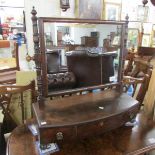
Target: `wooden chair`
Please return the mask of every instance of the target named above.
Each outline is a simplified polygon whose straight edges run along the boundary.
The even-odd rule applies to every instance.
[[[35,100],[35,81],[33,81],[29,84],[24,86],[10,85],[0,85],[0,106],[2,109],[2,113],[4,114],[3,127],[3,133],[6,133],[11,131],[18,125],[24,123],[26,119],[32,117],[32,110],[31,105]]]
[[[137,99],[140,102],[141,106],[143,101],[148,88],[149,82],[151,77],[152,71],[153,66],[150,63],[150,62],[143,59],[137,55],[133,52],[129,52],[127,58],[125,59],[129,61],[128,62],[126,69],[124,71],[123,84],[124,82],[124,90],[127,91],[132,84],[134,90],[132,96]]]
[[[147,73],[148,69],[153,66],[150,65],[151,60],[154,58],[155,54],[155,48],[147,47],[139,47],[137,53],[136,51],[135,53],[133,48],[132,51],[129,51],[125,59],[127,59],[124,61],[128,61],[128,62],[124,70],[124,75],[130,75],[136,77],[137,77],[137,76],[141,71],[145,73]]]
[[[125,61],[127,61],[127,64],[124,70],[124,75],[129,75],[127,74],[131,72],[133,68],[133,64],[135,56],[135,53],[133,52],[128,52],[127,57],[126,55]]]
[[[133,90],[132,97],[133,97],[139,101],[140,103],[140,105],[142,105],[145,95],[148,89],[149,84],[152,72],[152,69],[149,68],[148,72],[143,75],[145,76],[137,78],[132,76],[124,76],[123,79],[123,83],[124,91],[126,92],[128,91],[130,86],[133,86]]]

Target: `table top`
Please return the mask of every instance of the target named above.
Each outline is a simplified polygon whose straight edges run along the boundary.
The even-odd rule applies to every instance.
[[[84,124],[88,123],[93,122],[121,114],[123,112],[127,111],[138,104],[138,101],[129,96],[125,93],[119,93],[118,91],[114,90],[103,91],[96,93],[91,93],[84,95],[79,96],[77,95],[72,96],[68,98],[62,98],[57,100],[53,100],[47,101],[47,103],[44,109],[43,110],[39,110],[38,104],[34,104],[33,109],[34,107],[35,114],[37,118],[38,123],[40,127],[44,127],[48,126],[52,127],[69,126]],[[46,124],[42,125],[42,122],[46,122]]]
[[[108,155],[121,155],[125,154],[130,155],[136,155],[155,149],[155,126],[152,119],[148,118],[144,113],[145,112],[142,112],[137,115],[136,120],[137,124],[132,127],[127,126],[123,126],[119,128],[109,132],[105,133],[98,137],[95,137],[76,142],[63,144],[63,148],[62,149],[61,147],[59,152],[54,153],[54,155]],[[27,128],[26,125],[21,125],[23,126],[19,126],[13,131],[8,140],[7,149],[7,155],[39,155],[38,151],[35,146],[35,139]]]

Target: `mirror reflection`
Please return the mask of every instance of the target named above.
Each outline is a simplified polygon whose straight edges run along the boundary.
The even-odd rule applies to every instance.
[[[118,81],[119,56],[120,51],[121,31],[121,25],[103,24],[98,24],[76,23],[44,23],[44,39],[46,58],[46,67],[48,82],[48,91],[55,91],[67,89],[72,89],[92,86],[109,83],[116,82]]]

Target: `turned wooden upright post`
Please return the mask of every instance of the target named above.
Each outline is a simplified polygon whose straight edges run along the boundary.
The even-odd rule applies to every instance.
[[[121,34],[122,32],[121,36],[125,36],[120,38],[124,40],[121,40],[121,43],[123,44],[120,45],[122,50],[120,53],[119,62],[121,62],[119,67],[119,71],[118,80],[120,83],[120,90],[122,93],[123,89],[123,83],[124,69],[124,65],[125,59],[124,61],[125,56],[127,53],[127,45],[128,31],[128,20],[129,18],[127,14],[125,20],[126,21],[122,26],[122,30]]]
[[[125,18],[126,23],[125,28],[125,36],[124,45],[125,49],[127,49],[127,45],[128,33],[128,28],[129,18],[128,13]]]
[[[142,42],[144,33],[144,30],[143,23],[141,23],[141,31],[139,37],[139,45],[137,46],[141,47],[142,46]]]
[[[43,87],[42,79],[43,81],[42,77],[41,66],[42,58],[39,46],[39,41],[38,26],[38,19],[36,15],[37,13],[34,7],[33,8],[31,12],[32,16],[31,20],[32,18],[33,30],[33,34],[34,50],[34,59],[36,67],[37,77],[38,94],[38,98],[37,99],[39,106],[40,109],[44,108],[44,99],[42,85]]]
[[[128,28],[129,18],[128,13],[125,17],[125,30],[124,43],[124,51],[125,49],[123,57],[123,63],[122,76],[124,76],[125,75],[124,70],[124,66],[126,57],[128,53],[127,45],[128,35]]]

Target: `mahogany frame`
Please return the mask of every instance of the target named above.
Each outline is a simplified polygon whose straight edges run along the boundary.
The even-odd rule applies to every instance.
[[[122,87],[123,67],[123,52],[125,51],[127,42],[127,34],[128,22],[128,18],[126,18],[126,21],[121,21],[115,22],[117,21],[96,20],[84,19],[63,18],[57,18],[39,17],[38,19],[36,15],[37,13],[34,7],[31,13],[32,14],[33,34],[34,50],[35,54],[34,55],[34,59],[36,66],[37,77],[38,91],[38,101],[41,106],[44,104],[44,98],[51,96],[63,95],[70,94],[77,92],[89,90],[89,91],[94,89],[97,88],[101,88],[103,89],[104,87],[116,85],[119,89],[121,91],[122,91]],[[63,91],[51,94],[48,94],[47,74],[46,60],[45,55],[44,33],[44,23],[47,22],[56,22],[61,23],[59,22],[68,23],[79,23],[98,24],[105,24],[120,25],[122,26],[121,37],[120,53],[119,60],[118,80],[118,82],[110,84],[94,86],[68,90],[67,91]]]

